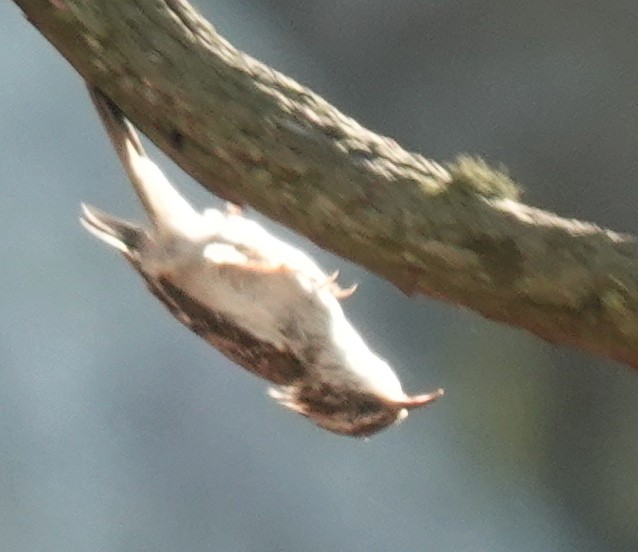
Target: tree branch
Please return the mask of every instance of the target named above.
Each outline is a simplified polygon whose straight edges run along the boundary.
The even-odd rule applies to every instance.
[[[518,203],[515,187],[507,177],[478,160],[463,158],[445,167],[403,149],[391,140],[368,131],[304,87],[233,48],[183,0],[13,0],[40,31],[65,56],[83,78],[102,89],[147,136],[212,193],[240,204],[246,203],[325,247],[385,277],[407,293],[421,293],[471,308],[484,316],[526,329],[547,340],[579,347],[638,367],[638,246],[635,238],[605,230],[588,223],[567,219]]]

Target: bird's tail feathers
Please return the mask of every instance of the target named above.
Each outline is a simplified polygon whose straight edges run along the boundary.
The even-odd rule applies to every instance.
[[[117,154],[155,230],[168,235],[186,235],[192,238],[202,232],[203,218],[178,191],[171,183],[156,164],[148,157],[134,128],[117,105],[115,104],[98,89],[89,86],[90,95]]]

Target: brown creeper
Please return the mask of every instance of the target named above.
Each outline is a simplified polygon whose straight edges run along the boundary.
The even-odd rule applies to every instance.
[[[243,217],[239,209],[195,211],[146,155],[135,131],[116,105],[94,88],[91,96],[116,151],[150,219],[150,226],[142,227],[83,204],[81,222],[91,233],[119,250],[145,280],[149,289],[178,320],[239,365],[274,384],[269,393],[283,405],[311,419],[319,426],[336,433],[358,436],[369,435],[404,418],[409,409],[425,406],[443,395],[442,388],[425,395],[408,396],[402,390],[399,380],[387,363],[371,351],[343,313],[338,300],[354,292],[354,288],[344,290],[336,285],[336,273],[328,275],[305,253],[273,236],[257,223]]]

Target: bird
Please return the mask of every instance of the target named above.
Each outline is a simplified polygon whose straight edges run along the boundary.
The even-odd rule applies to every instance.
[[[142,277],[150,291],[176,319],[235,363],[271,383],[269,395],[287,408],[313,421],[316,425],[333,433],[364,438],[404,419],[410,410],[428,405],[443,395],[443,389],[412,396],[405,394],[398,378],[386,360],[374,353],[345,315],[340,302],[355,292],[356,286],[344,289],[337,284],[338,272],[326,273],[306,252],[275,236],[259,223],[245,216],[241,207],[230,204],[224,209],[196,210],[172,184],[146,153],[134,128],[117,105],[96,87],[89,86],[89,93],[103,125],[143,207],[148,220],[146,225],[126,221],[87,204],[82,204],[80,222],[92,234],[118,251]]]

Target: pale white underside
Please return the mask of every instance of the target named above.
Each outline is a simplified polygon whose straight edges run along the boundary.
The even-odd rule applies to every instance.
[[[344,315],[342,308],[328,285],[329,276],[305,253],[275,237],[259,224],[240,215],[209,208],[203,215],[192,211],[189,217],[189,236],[161,233],[154,238],[155,246],[141,252],[141,268],[152,276],[169,275],[173,283],[213,311],[221,313],[259,339],[272,344],[281,350],[290,350],[300,354],[311,344],[318,353],[315,369],[325,371],[314,375],[345,386],[362,386],[386,398],[399,401],[405,399],[399,380],[386,362],[373,353]],[[193,235],[192,228],[198,228],[200,236]]]
[[[153,161],[147,157],[132,127],[99,94],[92,97],[150,220],[149,237],[135,254],[142,271],[150,278],[168,277],[173,284],[215,313],[219,313],[257,338],[273,345],[282,351],[291,350],[304,359],[303,352],[312,348],[315,360],[305,369],[312,372],[313,379],[333,386],[370,392],[395,402],[406,399],[398,379],[387,363],[372,352],[345,316],[329,282],[329,276],[305,253],[275,237],[257,222],[244,218],[235,208],[224,212],[213,208],[199,214],[172,185]],[[116,239],[118,234],[102,227],[95,228],[85,222],[86,227],[98,237],[122,251],[126,251],[127,245]]]

